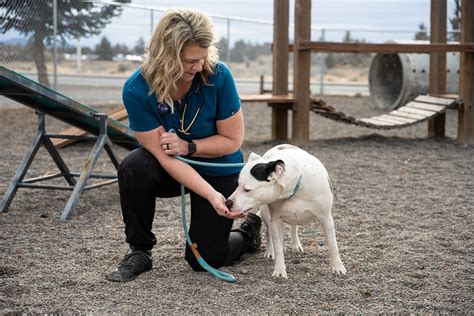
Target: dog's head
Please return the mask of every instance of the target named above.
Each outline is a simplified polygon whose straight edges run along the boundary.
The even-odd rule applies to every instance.
[[[238,180],[238,186],[226,202],[227,207],[233,211],[242,211],[246,212],[257,208],[261,205],[271,203],[277,200],[282,193],[285,187],[280,180],[285,171],[285,163],[281,160],[275,160],[269,161],[254,153],[251,153],[247,162],[241,171]]]

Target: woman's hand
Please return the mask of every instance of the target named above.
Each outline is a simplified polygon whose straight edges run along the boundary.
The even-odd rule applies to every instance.
[[[229,210],[225,204],[226,199],[225,198],[222,194],[216,191],[208,198],[209,203],[210,203],[213,207],[219,215],[230,219],[245,218],[246,214],[242,212],[233,212]]]
[[[166,154],[174,156],[186,156],[188,153],[188,145],[187,141],[183,140],[175,133],[166,132],[162,125],[158,128],[158,132],[160,137],[159,144]]]

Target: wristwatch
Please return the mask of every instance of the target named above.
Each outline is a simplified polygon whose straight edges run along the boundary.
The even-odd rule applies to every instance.
[[[196,151],[196,145],[193,141],[189,141],[188,144],[188,156],[192,156]]]

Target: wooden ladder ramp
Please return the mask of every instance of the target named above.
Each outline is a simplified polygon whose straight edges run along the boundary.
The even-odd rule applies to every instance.
[[[350,116],[340,111],[338,111],[332,106],[327,104],[324,100],[318,99],[312,99],[311,111],[326,118],[345,123],[375,129],[398,129],[419,123],[433,118],[443,113],[448,109],[457,109],[461,103],[459,99],[435,96],[420,95],[403,106],[387,113],[371,117],[363,118],[358,118]]]

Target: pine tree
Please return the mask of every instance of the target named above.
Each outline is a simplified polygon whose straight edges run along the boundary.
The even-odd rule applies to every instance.
[[[419,26],[419,30],[415,35],[415,40],[429,40],[429,36],[427,34],[427,29],[424,23],[420,23]]]
[[[112,60],[114,53],[110,41],[104,36],[102,38],[100,43],[96,45],[95,49],[95,53],[98,55],[98,59],[101,60]]]

